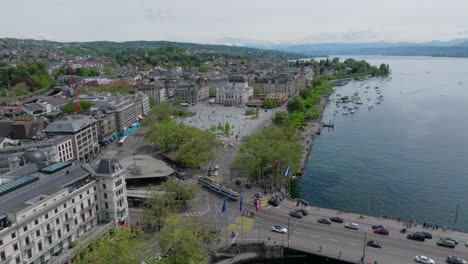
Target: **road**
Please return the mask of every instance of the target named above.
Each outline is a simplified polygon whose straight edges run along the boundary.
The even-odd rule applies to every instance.
[[[425,255],[431,257],[438,263],[444,263],[447,255],[453,255],[468,259],[468,248],[464,244],[468,239],[468,234],[450,231],[445,232],[425,229],[421,227],[411,228],[408,232],[427,231],[433,235],[433,239],[422,242],[407,240],[406,235],[399,232],[402,227],[402,222],[388,219],[380,219],[366,216],[361,220],[357,214],[347,213],[337,214],[337,211],[313,207],[307,207],[309,215],[301,219],[289,218],[289,243],[291,247],[313,253],[326,255],[332,257],[338,257],[355,262],[359,261],[363,254],[365,235],[367,240],[375,240],[382,244],[382,249],[365,247],[365,260],[372,263],[376,260],[378,264],[386,263],[390,264],[399,263],[414,263],[415,255]],[[244,234],[241,234],[239,202],[228,202],[226,216],[220,216],[220,209],[223,202],[221,197],[204,190],[205,194],[204,206],[212,208],[209,212],[203,215],[204,221],[210,222],[214,225],[217,223],[220,230],[221,246],[225,246],[226,236],[226,221],[228,226],[227,239],[227,244],[269,240],[288,245],[288,235],[270,232],[271,226],[278,225],[288,228],[288,213],[299,208],[307,208],[303,206],[296,207],[296,203],[284,200],[278,208],[267,206],[260,209],[254,221],[244,216]],[[345,222],[350,221],[359,223],[359,230],[344,229],[344,224],[333,223],[328,225],[317,223],[318,218],[337,216],[344,218]],[[438,238],[448,236],[458,240],[460,244],[454,249],[444,248],[436,245]],[[390,232],[389,236],[374,234],[371,227],[376,224],[383,224]],[[243,208],[256,212],[250,200],[250,195],[244,194]],[[239,233],[236,238],[231,238],[231,230]]]

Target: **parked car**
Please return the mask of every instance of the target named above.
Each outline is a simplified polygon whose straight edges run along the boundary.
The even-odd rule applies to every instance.
[[[449,264],[467,264],[467,261],[459,257],[453,256],[447,256],[446,262]]]
[[[344,221],[342,218],[338,217],[332,217],[329,219],[333,222],[339,223],[343,223]]]
[[[293,211],[289,213],[290,216],[296,218],[300,219],[304,216],[302,214],[296,211]]]
[[[426,232],[424,231],[419,233],[424,234],[426,239],[432,239],[432,234],[431,234],[428,232]]]
[[[256,192],[254,195],[254,197],[258,198],[262,198],[262,193],[260,192]]]
[[[381,244],[375,241],[371,240],[367,242],[367,246],[377,248],[382,248]]]
[[[219,169],[219,164],[216,164],[214,168],[217,169]]]
[[[345,224],[345,228],[356,230],[360,229],[359,228],[359,227],[357,223],[349,222]]]
[[[213,174],[214,176],[218,176],[218,171],[216,169]]]
[[[425,240],[425,235],[421,233],[417,232],[416,233],[408,234],[407,237],[408,239],[413,240],[424,242]]]
[[[377,229],[386,228],[382,225],[374,225],[373,224],[372,229]]]
[[[277,225],[273,226],[272,225],[271,230],[274,232],[279,233],[286,234],[288,230],[287,229],[287,228]]]
[[[296,210],[296,211],[301,213],[303,216],[307,216],[308,215],[308,211],[304,209],[300,209]]]
[[[316,221],[319,223],[326,224],[330,225],[331,223],[331,221],[326,218],[320,218]]]
[[[435,261],[432,259],[426,256],[422,256],[423,255],[419,256],[416,256],[415,259],[416,262],[424,264],[435,264]]]
[[[279,206],[279,201],[273,197],[268,200],[268,204],[275,207]]]
[[[389,235],[389,231],[387,229],[383,228],[377,228],[379,229],[374,229],[374,233],[376,234],[385,235]]]
[[[444,247],[450,248],[454,248],[456,247],[456,243],[453,241],[449,239],[443,238],[441,238],[437,243],[437,245]]]

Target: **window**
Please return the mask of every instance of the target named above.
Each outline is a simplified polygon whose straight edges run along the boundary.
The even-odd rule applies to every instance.
[[[28,259],[31,258],[32,258],[32,250],[30,249],[28,249],[27,252]]]
[[[59,237],[60,239],[62,235],[61,232],[60,228],[57,232],[58,239]]]
[[[16,264],[20,264],[21,262],[20,256],[17,256],[15,260],[16,262]]]
[[[93,189],[94,189],[95,192],[96,190],[96,186],[95,185]]]
[[[39,222],[37,218],[34,222],[35,225],[38,225]]]
[[[59,213],[58,212],[58,208],[55,208],[54,211],[55,214]]]
[[[65,221],[69,221],[68,220],[69,216],[68,218],[68,213],[65,213]]]
[[[74,224],[77,225],[78,224],[78,220],[76,219],[74,219]]]
[[[0,240],[0,246],[3,246],[3,240]]]
[[[50,224],[47,224],[46,226],[46,230],[49,231],[50,229]]]
[[[14,251],[17,251],[18,249],[18,245],[16,242],[13,246]]]
[[[106,201],[105,205],[105,209],[108,209],[108,203]]]
[[[45,214],[45,219],[48,219],[48,214],[49,213]]]
[[[65,227],[66,227],[66,231],[67,233],[70,232],[70,227],[68,223]]]
[[[73,214],[76,214],[76,208],[73,208]]]
[[[108,194],[104,193],[104,199],[107,199],[107,195]]]
[[[23,227],[23,232],[26,232],[28,229],[28,227],[26,226]]]
[[[60,219],[58,217],[56,220],[56,221],[57,226],[60,222]]]
[[[16,234],[14,231],[11,235],[12,240],[13,239],[16,238]]]
[[[37,230],[36,233],[36,237],[40,237],[40,230]]]
[[[75,203],[75,199],[73,197],[72,202],[73,203]]]
[[[95,193],[94,198],[94,200],[97,201],[97,195]]]
[[[80,205],[81,209],[84,209],[84,206],[82,202]]]
[[[90,191],[88,189],[87,191],[87,195],[89,195]]]
[[[98,211],[98,205],[96,205],[96,211]]]
[[[30,240],[28,236],[27,238],[26,236],[25,241],[26,246],[28,246],[30,244]]]
[[[50,246],[53,242],[52,237],[53,236],[48,236],[48,242]]]
[[[88,206],[91,205],[91,200],[89,199],[87,199],[88,203]]]
[[[103,183],[103,189],[106,189],[106,184]]]
[[[66,207],[67,209],[67,204],[65,202],[63,205],[64,210]]]
[[[0,260],[3,261],[1,262],[6,261],[6,259],[5,252],[3,251],[1,252],[0,253]]]
[[[82,194],[81,193],[79,197],[80,197],[81,200],[82,198]]]
[[[38,242],[38,250],[41,251],[42,251],[43,247],[42,249],[42,243],[40,242]]]

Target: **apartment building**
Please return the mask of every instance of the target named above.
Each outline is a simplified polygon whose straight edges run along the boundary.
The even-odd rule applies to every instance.
[[[168,96],[166,94],[166,87],[165,87],[163,82],[149,82],[151,83],[143,84],[139,84],[135,86],[135,90],[136,90],[145,94],[150,98],[154,99],[156,103],[161,103],[166,101]]]
[[[42,141],[33,141],[15,140],[14,143],[7,146],[0,146],[0,175],[7,173],[19,167],[24,164],[24,160],[22,160],[23,155],[29,151],[36,150],[42,151],[45,155],[48,162],[60,162],[73,160],[75,158],[73,150],[71,137],[67,136],[54,136],[50,138]]]
[[[196,104],[199,102],[208,100],[209,96],[209,87],[207,86],[201,86],[195,83],[191,82],[181,82],[176,85],[173,89],[174,94],[174,98],[180,98],[183,103]]]
[[[76,115],[69,115],[71,116],[66,116],[61,119],[55,121],[48,125],[44,132],[49,136],[61,135],[62,136],[70,136],[72,141],[72,145],[74,153],[74,157],[79,160],[87,160],[91,157],[95,156],[99,150],[98,135],[96,121],[92,116]]]
[[[112,158],[102,159],[96,169],[90,167],[79,162],[67,162],[49,163],[43,162],[45,155],[39,151],[34,155],[24,158],[28,160],[25,165],[0,177],[0,263],[50,263],[59,264],[68,263],[73,255],[73,248],[78,243],[88,244],[91,238],[104,232],[109,228],[118,224],[122,225],[128,223],[128,207],[126,197],[126,187],[124,175],[124,171],[117,160]]]
[[[219,104],[228,105],[232,105],[245,104],[253,95],[253,88],[248,85],[247,77],[243,76],[235,75],[229,77],[228,81],[223,88],[216,88],[216,98],[215,102]]]

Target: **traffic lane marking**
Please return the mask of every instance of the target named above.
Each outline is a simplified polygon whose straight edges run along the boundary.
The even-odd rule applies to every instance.
[[[390,251],[389,252],[389,253],[398,255],[402,255],[401,254],[400,252]]]

